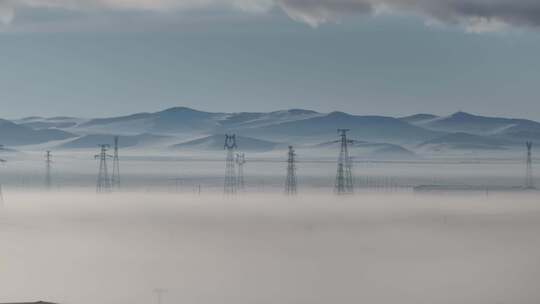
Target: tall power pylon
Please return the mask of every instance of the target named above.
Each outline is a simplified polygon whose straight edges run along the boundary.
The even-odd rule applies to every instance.
[[[234,134],[230,135],[227,134],[225,140],[224,148],[227,152],[226,161],[226,167],[224,187],[224,194],[235,194],[237,190],[237,183],[235,169],[235,162],[234,153],[237,146],[236,141],[236,137]]]
[[[288,154],[287,169],[287,174],[285,186],[285,193],[288,195],[296,195],[297,193],[297,188],[296,165],[296,154],[294,148],[293,150],[293,146],[289,146]]]
[[[535,185],[533,176],[532,161],[532,147],[533,143],[531,142],[526,142],[527,153],[526,158],[526,175],[525,188],[528,189],[535,189]]]
[[[111,186],[111,181],[108,174],[107,161],[108,158],[113,158],[107,152],[110,146],[105,144],[106,145],[100,145],[100,153],[97,155],[95,155],[95,159],[99,159],[100,163],[99,164],[99,171],[97,181],[96,191],[99,193],[106,193],[111,192],[112,184]]]
[[[244,191],[245,189],[244,174],[244,164],[246,163],[245,154],[243,153],[238,153],[237,152],[235,161],[238,168],[237,175],[237,186],[239,191]]]
[[[4,199],[2,187],[2,184],[0,184],[0,207],[3,207],[4,203]],[[2,159],[0,159],[0,164],[3,164],[7,162],[6,160]],[[3,145],[0,145],[0,149],[3,148]]]
[[[46,151],[45,158],[45,166],[46,164],[45,171],[45,186],[47,190],[50,190],[52,186],[51,169],[52,159],[52,155],[51,151]]]
[[[119,153],[119,136],[115,136],[114,139],[114,144],[113,165],[113,170],[111,180],[111,184],[112,188],[119,189],[121,184],[120,179],[120,174]]]
[[[352,162],[349,155],[348,148],[349,143],[350,144],[354,142],[348,139],[347,136],[348,129],[338,129],[338,133],[340,137],[340,155],[339,153],[337,172],[334,191],[335,193],[340,195],[347,194],[351,194],[354,192],[352,172]]]
[[[156,300],[157,300],[156,304],[162,304],[163,302],[163,296],[168,290],[161,288],[157,288],[153,290],[156,295]]]

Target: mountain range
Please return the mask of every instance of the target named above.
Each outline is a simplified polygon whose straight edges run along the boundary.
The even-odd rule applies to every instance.
[[[447,151],[465,151],[482,150],[503,151],[522,146],[525,141],[540,141],[540,123],[532,120],[511,118],[482,116],[459,112],[446,116],[439,116],[431,114],[419,114],[403,117],[353,115],[343,112],[321,113],[309,110],[297,109],[269,112],[244,112],[238,113],[206,112],[184,107],[176,107],[157,112],[132,114],[123,116],[102,118],[54,117],[29,117],[12,120],[0,120],[0,143],[9,146],[28,146],[43,144],[59,149],[74,149],[95,148],[97,144],[110,142],[113,135],[120,135],[123,147],[140,148],[151,146],[169,150],[213,150],[222,148],[221,138],[223,133],[236,133],[246,150],[265,151],[284,148],[290,144],[300,147],[323,148],[324,144],[337,139],[336,129],[350,129],[349,136],[360,144],[351,146],[352,150],[370,147],[379,147],[381,156],[384,151],[397,157],[410,157],[416,153],[443,153]]]

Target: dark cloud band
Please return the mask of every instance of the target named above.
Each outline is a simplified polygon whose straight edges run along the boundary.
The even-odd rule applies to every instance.
[[[337,20],[345,15],[370,13],[381,9],[396,13],[410,13],[419,14],[433,20],[446,23],[463,23],[473,26],[477,24],[506,24],[514,26],[529,26],[536,27],[540,26],[540,1],[536,0],[279,0],[278,4],[294,19],[303,21],[315,26],[321,23]]]
[[[44,7],[51,8],[73,10],[97,9],[126,10],[144,10],[167,11],[226,7],[251,12],[261,12],[268,11],[277,5],[293,19],[315,26],[328,22],[338,21],[345,16],[366,14],[381,11],[399,14],[404,13],[410,13],[422,16],[431,21],[453,24],[463,24],[473,30],[485,30],[496,29],[503,25],[517,26],[540,27],[540,0],[203,0],[81,0],[0,0],[0,23],[10,23],[14,16],[14,9],[27,7],[40,8]]]

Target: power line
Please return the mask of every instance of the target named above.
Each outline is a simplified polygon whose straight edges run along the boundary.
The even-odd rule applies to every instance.
[[[107,193],[111,192],[112,184],[111,186],[111,181],[108,174],[107,161],[108,158],[113,158],[107,152],[110,146],[106,144],[98,146],[100,147],[100,153],[97,155],[95,155],[95,159],[99,159],[99,169],[97,181],[96,190],[99,193]]]
[[[237,177],[237,186],[239,191],[243,191],[245,190],[244,173],[244,165],[246,162],[245,155],[243,152],[242,154],[238,153],[237,152],[235,161],[238,168]]]
[[[336,194],[340,195],[347,194],[352,194],[354,190],[352,172],[352,162],[349,155],[348,148],[349,143],[350,145],[354,141],[347,139],[347,133],[350,129],[338,129],[338,133],[340,138],[340,152],[338,160],[337,172],[336,177],[334,190]]]
[[[119,153],[119,136],[115,136],[114,139],[114,144],[113,165],[113,170],[111,180],[111,184],[112,188],[119,189],[121,184],[120,178],[120,174]]]
[[[0,184],[0,206],[3,206],[5,201],[4,199],[2,187],[2,184]],[[7,162],[6,160],[2,159],[0,159],[0,164],[3,164]],[[3,149],[4,146],[2,145],[0,145],[0,150]]]
[[[526,158],[526,173],[525,188],[528,189],[535,189],[535,185],[533,176],[532,159],[532,151],[533,143],[531,142],[526,142],[527,153]]]
[[[297,188],[296,165],[296,154],[294,148],[293,150],[293,146],[289,146],[288,154],[287,169],[287,173],[285,187],[285,193],[288,195],[296,195],[297,193]]]
[[[160,288],[157,288],[152,291],[156,294],[156,304],[162,304],[163,298],[163,296],[168,290]]]
[[[224,148],[227,152],[226,161],[226,167],[224,187],[224,193],[229,195],[236,194],[237,190],[237,182],[236,178],[235,165],[234,152],[237,147],[235,134],[230,135],[226,134],[225,137],[225,141]]]
[[[45,186],[47,190],[50,190],[52,186],[51,169],[52,159],[52,155],[51,151],[46,151],[45,158],[45,162],[46,166],[45,171]]]

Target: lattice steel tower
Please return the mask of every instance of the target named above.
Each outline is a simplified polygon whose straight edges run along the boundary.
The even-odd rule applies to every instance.
[[[348,149],[348,145],[354,141],[347,139],[347,135],[348,129],[338,129],[338,133],[340,137],[339,141],[341,145],[339,154],[337,172],[334,190],[336,194],[342,195],[345,194],[351,194],[354,192],[352,172],[352,162],[349,155]]]
[[[95,155],[95,159],[99,159],[100,163],[99,164],[99,171],[97,181],[96,191],[99,193],[106,193],[111,192],[112,184],[111,186],[111,181],[108,174],[107,161],[108,158],[113,158],[107,152],[110,146],[108,145],[100,145],[100,153],[97,155]]]
[[[50,190],[52,186],[51,169],[52,160],[52,156],[51,151],[46,151],[45,158],[45,162],[46,166],[45,171],[45,185],[46,189]]]
[[[156,300],[157,300],[156,304],[162,304],[163,300],[163,295],[168,291],[167,289],[157,288],[153,290],[156,295]]]
[[[121,184],[120,179],[120,174],[119,153],[119,136],[115,136],[114,139],[114,144],[113,165],[113,170],[111,180],[111,184],[112,188],[119,189]]]
[[[2,188],[2,184],[0,184],[0,207],[3,207],[5,201],[4,200],[3,192]],[[5,164],[7,161],[3,159],[0,159],[0,164]],[[0,149],[3,149],[4,146],[2,145],[0,145]]]
[[[236,137],[234,134],[230,135],[227,134],[225,140],[224,148],[227,152],[226,161],[226,167],[224,187],[224,194],[235,194],[237,190],[237,182],[235,170],[235,162],[234,153],[237,146],[236,141]]]
[[[526,142],[527,153],[526,160],[526,175],[525,188],[530,189],[535,189],[534,178],[533,179],[532,159],[532,147],[533,143],[531,142]]]
[[[245,187],[244,176],[244,165],[246,162],[244,153],[238,153],[237,152],[235,161],[238,168],[237,175],[237,187],[239,191],[244,191]]]
[[[294,148],[293,150],[293,146],[289,146],[287,166],[287,174],[285,186],[285,193],[288,195],[296,195],[297,193],[297,188],[296,165],[296,154]]]

